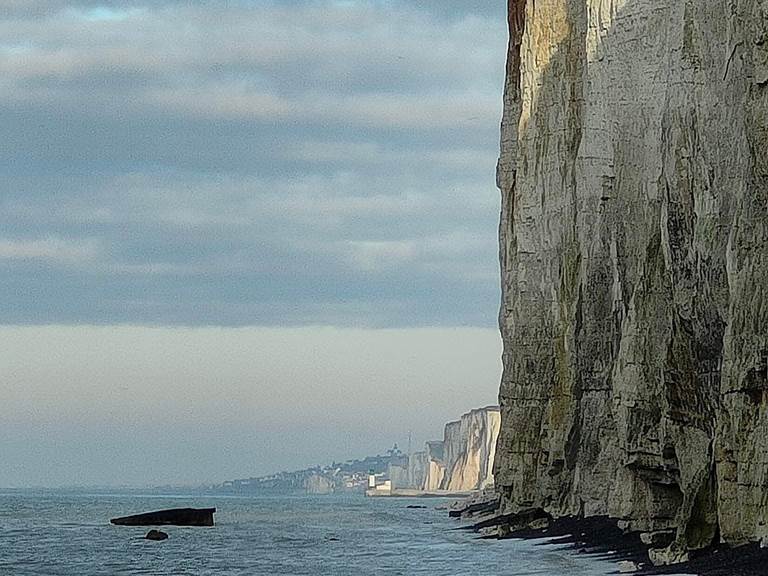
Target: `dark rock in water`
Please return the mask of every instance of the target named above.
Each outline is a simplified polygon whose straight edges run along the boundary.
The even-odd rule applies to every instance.
[[[476,516],[489,515],[495,513],[498,509],[498,499],[490,502],[482,502],[470,503],[465,506],[455,508],[449,511],[449,517],[456,518],[471,518]]]
[[[181,508],[179,509],[170,509],[110,519],[110,523],[117,525],[138,526],[161,525],[194,526],[214,526],[214,515],[216,508],[197,509],[189,508]]]
[[[500,501],[498,494],[486,491],[478,494],[466,500],[455,502],[450,508],[449,513],[449,517],[460,518],[469,518],[482,516],[495,515],[498,513]]]
[[[416,505],[409,505],[405,507],[408,509],[426,509],[427,507],[428,506]]]
[[[169,538],[168,534],[164,532],[157,530],[152,529],[146,534],[145,539],[149,540],[158,541],[165,540]]]

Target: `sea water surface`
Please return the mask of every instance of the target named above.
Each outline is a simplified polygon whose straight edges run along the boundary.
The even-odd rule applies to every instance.
[[[479,540],[475,533],[457,529],[461,524],[434,507],[446,501],[419,499],[366,498],[360,495],[240,497],[187,495],[151,495],[136,493],[96,493],[64,491],[0,492],[0,576],[203,575],[230,576],[261,575],[311,576],[412,575],[557,576],[570,575],[598,576],[615,572],[617,564],[599,561],[558,546],[526,541]],[[166,508],[216,506],[216,526],[208,528],[163,526],[170,538],[160,543],[142,539],[148,528],[110,525],[109,518]]]

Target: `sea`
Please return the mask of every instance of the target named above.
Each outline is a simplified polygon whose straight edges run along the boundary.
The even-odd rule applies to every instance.
[[[463,575],[496,576],[540,575],[544,576],[603,575],[617,572],[617,565],[541,541],[488,540],[464,529],[442,509],[449,501],[433,499],[367,498],[361,495],[306,496],[302,495],[259,496],[248,497],[189,494],[145,494],[135,491],[36,491],[0,491],[0,576],[113,576],[118,575],[197,576],[296,575],[327,576]],[[170,539],[158,542],[143,539],[148,528],[110,525],[109,518],[125,515],[176,507],[217,507],[215,527],[162,527]]]

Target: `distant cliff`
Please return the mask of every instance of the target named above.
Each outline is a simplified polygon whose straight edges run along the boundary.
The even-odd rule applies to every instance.
[[[658,562],[674,562],[718,539],[734,544],[768,538],[768,0],[509,0],[510,35],[498,180],[502,196],[500,247],[503,292],[500,323],[504,347],[500,403],[503,416],[494,477],[507,513],[538,507],[552,515],[610,515],[628,529],[644,532],[646,541],[664,542],[651,556]]]
[[[443,441],[427,441],[424,452],[416,452],[409,457],[407,465],[408,473],[396,472],[390,466],[390,474],[396,488],[409,488],[428,491],[446,490],[457,492],[463,492],[483,489],[493,484],[493,467],[495,451],[500,425],[500,413],[498,407],[488,407],[471,411],[461,416],[460,420],[445,425]],[[395,478],[400,478],[405,481],[398,482]]]
[[[426,442],[424,450],[408,455],[399,450],[396,444],[384,454],[338,463],[260,477],[228,481],[212,488],[218,492],[243,494],[270,492],[306,492],[312,494],[328,494],[336,492],[365,492],[372,475],[379,484],[390,480],[392,488],[425,491],[469,492],[493,486],[493,468],[496,444],[500,427],[500,409],[494,406],[473,410],[461,416],[460,420],[445,425],[443,440]]]

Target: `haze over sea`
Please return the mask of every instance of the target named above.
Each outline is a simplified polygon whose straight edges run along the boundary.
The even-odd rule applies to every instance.
[[[473,532],[453,529],[460,525],[435,507],[444,500],[366,498],[361,495],[238,497],[176,495],[148,495],[135,492],[98,493],[60,490],[56,491],[8,491],[0,493],[0,574],[17,576],[192,575],[240,576],[295,575],[452,575],[524,576],[601,575],[613,572],[617,566],[550,545],[527,541],[480,540]],[[151,510],[187,506],[217,506],[216,526],[209,528],[164,527],[171,537],[163,543],[143,540],[146,528],[109,525],[110,517]],[[411,509],[408,505],[427,506],[422,509]]]

